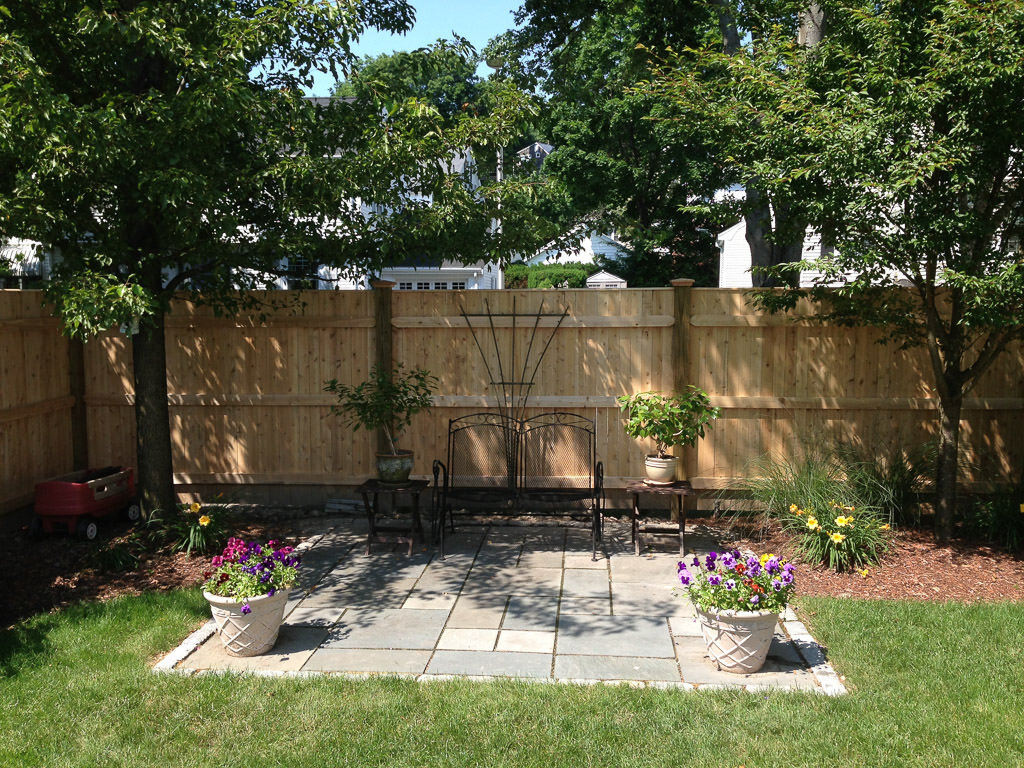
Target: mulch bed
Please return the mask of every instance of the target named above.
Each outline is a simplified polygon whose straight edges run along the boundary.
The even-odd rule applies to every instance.
[[[104,571],[95,564],[96,544],[56,534],[36,541],[28,536],[27,517],[0,519],[0,555],[6,582],[0,601],[0,627],[7,628],[20,620],[38,613],[53,611],[79,601],[107,600],[120,595],[172,589],[200,584],[209,559],[168,552],[151,553],[133,570],[125,572]],[[797,594],[867,599],[898,599],[971,602],[1001,600],[1024,601],[1024,556],[981,543],[961,541],[938,545],[929,530],[903,530],[896,533],[893,550],[866,577],[859,574],[838,574],[821,568],[801,565],[797,573]],[[243,537],[288,539],[292,528],[287,510],[281,516],[268,513],[238,531]],[[738,534],[734,544],[761,552],[769,551],[791,556],[791,546],[784,536],[777,533],[761,540]],[[128,535],[128,523],[105,533],[107,539]],[[692,523],[718,530],[722,521],[696,520]]]

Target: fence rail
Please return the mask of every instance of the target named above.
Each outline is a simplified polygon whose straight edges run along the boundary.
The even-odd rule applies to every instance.
[[[432,459],[444,453],[448,419],[499,405],[492,379],[499,361],[518,374],[532,366],[540,344],[554,333],[531,387],[526,416],[557,409],[593,418],[608,487],[621,487],[639,472],[647,446],[625,436],[615,398],[624,393],[678,388],[692,383],[706,390],[724,413],[705,440],[683,453],[686,474],[697,487],[725,487],[746,473],[752,461],[765,454],[783,454],[795,444],[841,441],[869,453],[921,444],[935,436],[936,402],[924,353],[879,345],[876,330],[835,327],[752,311],[740,289],[693,289],[686,280],[664,289],[404,292],[382,285],[371,291],[303,292],[292,307],[273,309],[265,316],[224,319],[184,300],[175,302],[167,323],[168,381],[176,481],[185,491],[220,486],[334,486],[355,484],[372,475],[377,437],[349,429],[329,413],[333,399],[321,389],[328,378],[357,384],[378,360],[431,369],[441,381],[432,409],[415,417],[403,445],[417,452],[414,473],[427,477]],[[84,465],[136,464],[130,339],[114,331],[79,346],[63,337],[37,291],[0,291],[0,512],[30,501],[34,482]],[[1024,356],[1017,346],[995,365],[964,405],[963,443],[968,483],[1017,478],[1024,463]]]

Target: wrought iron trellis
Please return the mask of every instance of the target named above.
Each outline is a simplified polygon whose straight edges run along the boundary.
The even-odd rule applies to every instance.
[[[468,326],[486,367],[491,386],[495,389],[499,404],[499,412],[516,421],[522,421],[525,417],[526,408],[540,365],[552,342],[557,331],[569,313],[568,305],[560,312],[545,312],[544,300],[540,302],[536,313],[519,313],[513,296],[512,313],[496,313],[491,311],[489,301],[485,300],[486,313],[467,313],[460,304],[460,311]],[[526,349],[522,356],[521,372],[518,379],[510,378],[516,376],[516,329],[520,318],[532,318],[533,324]],[[470,318],[486,318],[494,350],[496,373],[489,360]],[[508,363],[504,362],[495,324],[495,317],[511,317],[511,326]],[[558,318],[547,338],[540,347],[535,360],[531,360],[537,340],[542,318]]]

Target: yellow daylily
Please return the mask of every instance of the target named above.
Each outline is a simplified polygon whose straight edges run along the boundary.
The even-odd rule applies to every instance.
[[[790,511],[794,513],[798,513],[798,506],[795,504],[791,504],[789,508]],[[1021,506],[1024,507],[1024,505]]]
[[[818,529],[819,525],[817,519],[813,517],[809,517],[807,520],[807,525],[809,529],[814,530]]]
[[[888,524],[884,524],[879,526],[879,530],[887,531],[891,529],[891,526]]]
[[[859,573],[863,578],[867,578],[869,574],[869,572],[867,568],[860,570]]]
[[[831,533],[830,537],[834,543],[840,543],[845,540],[846,536],[838,533]]]
[[[206,515],[202,515],[198,521],[200,526],[204,527],[210,524],[211,518]]]
[[[853,518],[844,516],[840,516],[834,519],[837,526],[843,527],[848,525],[852,522]]]
[[[194,514],[198,514],[201,509],[201,505],[197,502],[193,502],[190,506],[190,511]]]

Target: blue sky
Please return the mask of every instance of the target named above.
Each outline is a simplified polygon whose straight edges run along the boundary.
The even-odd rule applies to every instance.
[[[355,49],[357,55],[377,55],[398,50],[411,50],[429,45],[440,38],[450,38],[453,32],[469,40],[479,52],[490,39],[514,26],[512,14],[521,4],[523,0],[410,0],[416,11],[416,23],[407,35],[393,35],[370,30],[361,39]],[[334,84],[333,77],[326,73],[317,77],[314,88],[308,95],[327,96]]]

